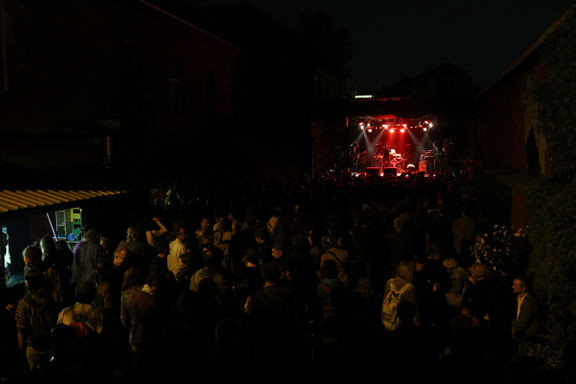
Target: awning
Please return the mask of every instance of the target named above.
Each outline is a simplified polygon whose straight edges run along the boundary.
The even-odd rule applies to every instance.
[[[49,189],[28,189],[24,190],[0,190],[0,214],[7,213],[24,209],[41,208],[65,204],[69,204],[97,198],[113,196],[128,193],[124,190],[71,190]]]

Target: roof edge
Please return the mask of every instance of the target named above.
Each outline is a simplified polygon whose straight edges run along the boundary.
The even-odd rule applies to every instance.
[[[507,77],[518,67],[539,49],[548,36],[552,34],[564,21],[567,16],[568,10],[576,5],[571,5],[566,9],[556,21],[552,23],[538,39],[533,43],[511,64],[494,80],[485,87],[477,94],[476,99],[477,99],[487,93]]]
[[[178,22],[179,22],[204,34],[234,48],[244,52],[247,50],[233,43],[205,30],[190,22],[179,17],[174,14],[151,3],[145,0],[137,0],[142,4],[149,7],[154,10],[171,18]]]

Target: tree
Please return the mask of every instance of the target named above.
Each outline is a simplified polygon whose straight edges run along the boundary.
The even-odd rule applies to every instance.
[[[331,15],[325,11],[321,10],[317,10],[311,13],[302,15],[300,25],[300,32],[307,45],[306,51],[314,66],[319,67],[326,67],[343,77],[348,77],[350,72],[349,66],[352,58],[353,46],[352,41],[348,32],[344,27],[335,25]]]
[[[469,100],[474,96],[477,90],[471,86],[470,75],[460,68],[451,63],[443,63],[429,65],[425,72],[412,77],[404,77],[389,87],[388,92],[393,91],[397,94],[408,95],[421,100],[440,100],[453,101],[462,99]]]

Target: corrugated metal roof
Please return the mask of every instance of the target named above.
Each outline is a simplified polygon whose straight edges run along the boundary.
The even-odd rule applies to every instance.
[[[0,190],[0,213],[6,213],[22,209],[33,208],[46,207],[54,205],[78,202],[95,198],[119,195],[128,192],[124,190],[69,190],[37,189],[27,189],[25,190]]]

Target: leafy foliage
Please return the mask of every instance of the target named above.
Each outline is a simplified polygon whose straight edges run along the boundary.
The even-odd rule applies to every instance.
[[[533,216],[538,215],[532,222],[529,238],[533,248],[530,263],[529,270],[534,277],[534,287],[546,305],[548,314],[548,322],[547,326],[551,339],[561,346],[566,342],[576,339],[576,327],[574,323],[576,316],[576,298],[573,294],[576,290],[576,257],[574,245],[576,237],[576,230],[574,224],[574,217],[576,217],[576,202],[574,198],[576,191],[576,186],[573,182],[567,185],[547,177],[533,192],[529,201],[529,209]]]
[[[527,242],[528,226],[519,227],[502,225],[493,225],[493,230],[479,235],[477,240],[471,249],[471,253],[474,258],[485,265],[492,270],[497,270],[503,262],[510,266],[513,266],[515,271],[520,271],[523,267],[527,253]]]
[[[546,173],[528,197],[527,203],[531,226],[529,234],[529,238],[532,249],[529,270],[533,276],[535,292],[539,295],[547,310],[547,332],[552,345],[560,351],[576,340],[576,278],[576,256],[575,252],[576,228],[574,221],[576,213],[576,163],[574,156],[576,145],[576,5],[570,8],[555,29],[542,44],[541,52],[544,71],[534,75],[528,85],[525,95],[525,109],[531,112],[527,118],[532,119],[528,123],[542,134],[546,141]]]
[[[576,144],[576,18],[576,6],[573,6],[566,14],[557,27],[542,44],[542,59],[545,71],[532,86],[527,93],[527,103],[536,104],[539,111],[537,126],[546,139],[548,147],[549,172],[553,176],[560,176],[573,181],[576,171],[576,164],[573,150]]]
[[[343,27],[335,24],[331,14],[321,10],[316,11],[302,16],[300,30],[303,40],[307,45],[308,54],[312,61],[317,66],[321,66],[328,67],[343,75],[349,75],[349,66],[352,59],[353,45],[349,32]]]

